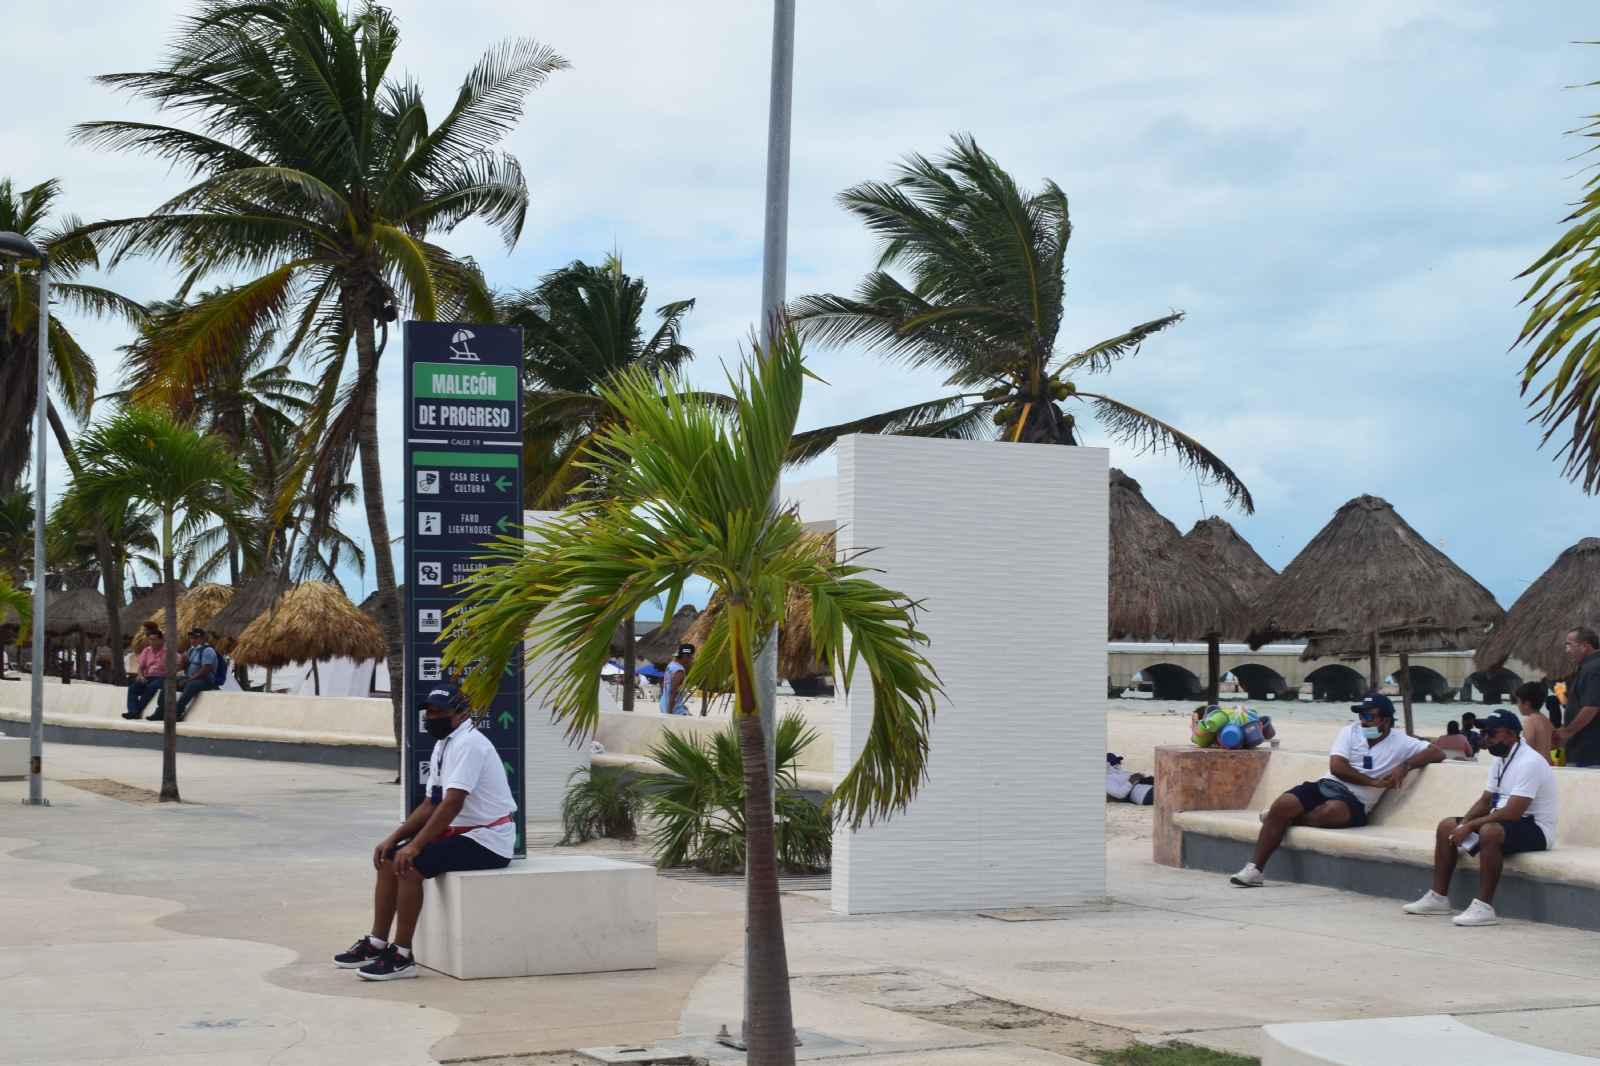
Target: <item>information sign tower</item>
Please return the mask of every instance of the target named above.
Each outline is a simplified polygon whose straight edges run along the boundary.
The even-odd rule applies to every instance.
[[[419,701],[433,683],[448,678],[442,667],[442,633],[465,595],[458,584],[482,566],[486,543],[501,534],[516,534],[522,522],[522,330],[514,326],[409,321],[404,325],[405,443],[404,609],[406,626],[405,703],[408,712],[403,770],[408,812],[423,800],[432,741],[423,728]],[[524,711],[521,653],[507,668],[490,707],[475,709],[475,722],[500,752],[518,808],[516,815],[516,855],[525,854]]]

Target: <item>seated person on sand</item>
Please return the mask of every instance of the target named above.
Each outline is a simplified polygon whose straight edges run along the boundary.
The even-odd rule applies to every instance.
[[[1522,743],[1543,757],[1547,763],[1552,763],[1551,754],[1554,744],[1556,726],[1543,712],[1546,696],[1544,686],[1536,682],[1527,682],[1517,688],[1514,694],[1518,711],[1522,716]]]
[[[364,980],[387,980],[417,977],[411,942],[422,906],[424,881],[446,872],[505,868],[515,849],[514,802],[501,758],[491,742],[470,721],[470,707],[454,683],[437,683],[423,700],[424,726],[436,740],[430,759],[427,794],[408,818],[373,850],[372,862],[378,872],[372,932],[332,960],[341,968],[355,968]],[[387,941],[394,923],[393,942]]]
[[[1479,858],[1479,892],[1477,898],[1452,921],[1459,926],[1485,926],[1498,924],[1492,901],[1502,869],[1503,857],[1523,852],[1548,850],[1553,845],[1558,818],[1557,787],[1551,765],[1522,738],[1522,724],[1514,713],[1500,708],[1483,717],[1485,745],[1492,756],[1484,792],[1463,817],[1446,817],[1436,828],[1434,884],[1420,899],[1401,908],[1410,915],[1450,915],[1448,895],[1450,881],[1458,861],[1458,848]]]
[[[1121,766],[1122,758],[1107,752],[1106,790],[1109,797],[1139,805],[1153,806],[1154,779],[1140,773],[1124,771]]]
[[[1444,752],[1434,744],[1394,731],[1394,708],[1388,697],[1374,692],[1350,709],[1358,715],[1358,721],[1340,732],[1331,749],[1329,773],[1316,782],[1304,782],[1281,795],[1260,815],[1263,823],[1252,859],[1230,881],[1241,887],[1261,887],[1265,862],[1279,846],[1290,824],[1329,829],[1361,827],[1386,790],[1399,788],[1412,768],[1444,760]]]
[[[1435,745],[1448,753],[1456,753],[1463,759],[1472,759],[1474,755],[1472,744],[1462,733],[1458,721],[1450,720],[1447,724],[1447,733],[1434,741]]]

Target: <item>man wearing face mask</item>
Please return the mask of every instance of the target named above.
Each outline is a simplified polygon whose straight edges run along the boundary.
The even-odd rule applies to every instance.
[[[1450,915],[1449,885],[1458,860],[1458,848],[1479,858],[1480,890],[1477,898],[1452,921],[1458,926],[1490,926],[1498,923],[1492,903],[1504,857],[1523,852],[1548,850],[1554,843],[1558,820],[1557,789],[1553,771],[1542,755],[1521,740],[1522,723],[1515,713],[1500,708],[1481,719],[1487,749],[1492,756],[1485,791],[1464,816],[1445,818],[1436,829],[1434,884],[1420,899],[1401,908],[1410,915]]]
[[[1318,781],[1302,783],[1279,796],[1269,809],[1261,812],[1262,827],[1252,860],[1230,882],[1240,887],[1260,887],[1264,882],[1262,871],[1268,858],[1276,851],[1291,824],[1332,829],[1366,826],[1368,814],[1387,790],[1400,788],[1411,769],[1444,760],[1445,752],[1431,743],[1394,731],[1394,708],[1388,697],[1375,692],[1351,708],[1359,720],[1339,733],[1330,752],[1330,771]]]
[[[372,932],[333,960],[340,968],[355,968],[365,980],[391,980],[418,976],[411,952],[412,939],[422,905],[424,881],[445,872],[504,868],[510,863],[516,841],[513,817],[516,807],[501,758],[491,742],[472,725],[470,708],[454,683],[439,683],[429,691],[423,702],[424,728],[436,741],[430,758],[427,795],[404,822],[374,849],[372,861],[377,873]],[[393,942],[387,940],[394,925]]]

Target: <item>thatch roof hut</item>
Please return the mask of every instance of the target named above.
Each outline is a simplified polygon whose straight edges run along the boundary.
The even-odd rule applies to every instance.
[[[1108,639],[1137,639],[1195,640],[1215,634],[1225,639],[1240,639],[1248,630],[1249,614],[1232,587],[1208,566],[1200,562],[1173,524],[1157,512],[1143,496],[1138,483],[1118,469],[1110,470],[1110,493]]]
[[[206,626],[212,642],[223,654],[231,654],[233,646],[244,631],[256,618],[272,609],[282,595],[292,584],[279,566],[264,569],[243,586],[216,614]]]
[[[45,635],[58,637],[78,633],[94,639],[104,638],[109,631],[107,605],[104,597],[93,588],[77,587],[56,597],[45,604]]]
[[[366,614],[381,626],[381,620],[378,615],[378,592],[376,588],[372,593],[368,594],[359,605],[359,609]],[[403,611],[405,601],[406,585],[401,583],[396,589],[397,603]]]
[[[1573,626],[1600,626],[1600,538],[1586,538],[1561,552],[1553,564],[1520,595],[1514,604],[1479,647],[1475,659],[1476,667],[1492,675],[1510,658],[1518,658],[1555,680],[1569,678],[1576,669],[1564,652],[1565,636]]]
[[[1309,638],[1333,654],[1369,647],[1375,635],[1398,651],[1409,651],[1408,642],[1447,641],[1452,648],[1475,648],[1489,627],[1505,617],[1491,593],[1408,525],[1385,500],[1365,495],[1347,502],[1284,570],[1268,596],[1254,607],[1255,626],[1249,639],[1254,647],[1274,639]]]
[[[636,660],[662,665],[676,656],[678,646],[685,640],[685,636],[700,614],[692,605],[685,604],[672,617],[637,641]]]
[[[813,648],[811,637],[811,599],[803,590],[791,588],[786,599],[784,620],[779,629],[778,679],[792,681],[827,675],[830,671],[830,665],[820,661]],[[724,597],[718,592],[680,640],[703,647],[722,608]],[[832,558],[836,551],[836,541],[833,533],[812,532],[803,537],[817,554]]]
[[[278,669],[295,662],[320,661],[342,656],[359,661],[384,658],[386,644],[378,624],[349,600],[336,585],[309,580],[282,594],[275,609],[259,616],[236,639],[232,657],[241,665]]]
[[[165,583],[159,583],[139,592],[133,601],[121,609],[119,616],[120,627],[126,641],[153,615],[158,615],[164,610],[165,600]],[[185,587],[181,581],[175,581],[180,598],[185,591]]]
[[[1278,574],[1226,520],[1213,516],[1198,522],[1183,538],[1200,561],[1230,585],[1242,603],[1248,606],[1262,600],[1276,581]]]
[[[236,591],[232,586],[215,583],[203,583],[180,593],[177,598],[178,618],[178,633],[180,637],[195,628],[206,628],[214,617],[233,597]],[[130,649],[136,653],[142,651],[147,642],[142,623],[146,621],[152,622],[165,633],[166,626],[164,594],[163,599],[147,616],[136,623],[140,627],[130,643]],[[179,640],[175,647],[187,647],[186,640]],[[167,633],[167,639],[172,640],[173,634]]]

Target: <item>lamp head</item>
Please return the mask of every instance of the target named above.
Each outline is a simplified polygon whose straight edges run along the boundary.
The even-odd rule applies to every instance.
[[[12,231],[0,231],[0,256],[15,259],[44,259],[47,254],[22,235]]]

